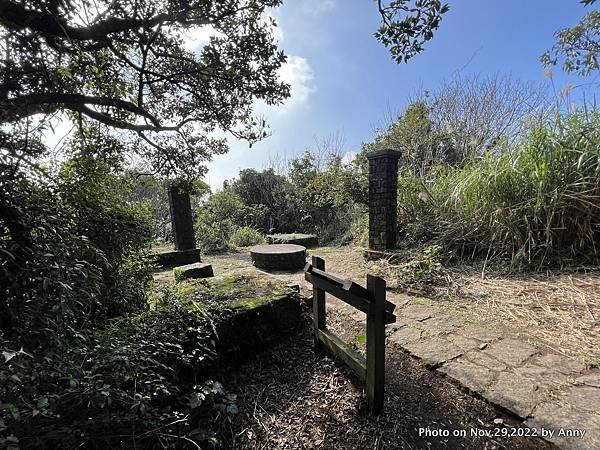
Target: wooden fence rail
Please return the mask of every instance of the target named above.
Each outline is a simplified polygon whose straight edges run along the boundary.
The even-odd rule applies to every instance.
[[[307,264],[305,268],[305,279],[313,285],[313,312],[314,344],[315,350],[319,351],[325,348],[340,358],[364,381],[368,405],[372,412],[376,413],[382,410],[384,397],[385,365],[385,325],[396,321],[396,317],[393,313],[395,305],[386,300],[386,282],[381,278],[371,275],[367,275],[367,287],[365,288],[349,280],[340,279],[325,272],[325,261],[321,258],[312,256],[312,264]],[[327,330],[326,323],[325,294],[326,292],[367,314],[366,341],[366,359],[357,351],[352,348],[332,333]]]

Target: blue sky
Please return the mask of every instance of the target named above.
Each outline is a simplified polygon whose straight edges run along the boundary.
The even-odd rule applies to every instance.
[[[223,180],[235,177],[240,169],[251,167],[263,170],[275,155],[291,157],[314,145],[314,138],[336,133],[345,136],[345,152],[358,152],[362,143],[372,139],[374,130],[390,110],[399,110],[405,105],[408,97],[421,87],[432,90],[459,70],[462,74],[510,74],[515,78],[537,82],[548,81],[538,57],[553,44],[555,30],[576,24],[588,9],[575,0],[449,0],[452,9],[445,15],[440,28],[424,52],[406,64],[398,65],[392,61],[387,50],[376,41],[372,34],[378,26],[379,18],[375,2],[371,0],[286,0],[284,5],[273,12],[279,26],[280,45],[290,57],[281,77],[292,84],[292,96],[282,108],[258,108],[267,117],[273,135],[249,149],[247,144],[231,141],[231,150],[228,154],[215,157],[210,164],[207,179],[213,190],[221,187]],[[558,67],[553,70],[553,83],[558,91],[568,83],[576,85],[593,81],[564,75]]]

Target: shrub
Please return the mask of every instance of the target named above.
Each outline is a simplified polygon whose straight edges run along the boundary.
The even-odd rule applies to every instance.
[[[99,159],[82,154],[62,164],[57,189],[64,202],[73,208],[78,233],[87,237],[93,246],[102,252],[103,258],[94,262],[101,270],[102,277],[100,297],[98,307],[93,313],[97,319],[117,316],[145,308],[147,300],[145,292],[150,280],[151,265],[147,263],[146,252],[153,238],[152,220],[149,211],[138,204],[129,202],[127,198],[131,190],[131,186],[112,173],[111,168]]]
[[[3,338],[28,351],[49,346],[65,337],[72,337],[81,329],[89,325],[93,311],[98,308],[101,288],[102,269],[100,265],[106,262],[104,254],[90,242],[89,238],[79,233],[75,211],[54,190],[52,186],[27,180],[19,173],[12,177],[0,177],[0,261],[3,275],[0,279],[0,344]]]
[[[34,358],[27,354],[3,348],[3,363],[0,370],[0,445],[12,443],[27,448],[180,448],[185,439],[198,443],[215,442],[217,429],[228,415],[236,412],[235,396],[228,394],[220,383],[210,380],[206,375],[206,367],[215,356],[214,343],[216,338],[210,317],[178,291],[171,287],[160,294],[152,310],[114,321],[107,329],[83,335],[70,345]]]
[[[195,233],[198,247],[207,253],[222,252],[230,249],[230,239],[239,222],[244,211],[245,206],[237,195],[227,191],[221,191],[211,196],[205,204],[198,208],[195,223]]]
[[[23,346],[29,351],[48,345],[62,336],[75,336],[79,330],[90,326],[91,322],[101,323],[107,318],[146,308],[146,288],[149,281],[151,268],[144,254],[151,238],[151,225],[146,211],[125,201],[126,190],[106,165],[93,157],[81,155],[64,164],[57,182],[43,180],[32,181],[25,175],[8,166],[0,168],[0,182],[3,194],[0,200],[0,255],[4,275],[0,281],[0,329],[7,340],[19,339],[18,346]]]
[[[244,204],[239,196],[227,189],[211,195],[203,204],[197,207],[196,212],[195,228],[197,244],[204,252],[213,253],[227,251],[243,245],[245,240],[251,243],[244,245],[252,245],[253,240],[259,243],[260,231],[255,223],[262,223],[267,219],[266,205],[254,205],[248,206]],[[244,230],[237,234],[240,228]],[[232,239],[239,240],[237,244]]]
[[[427,288],[431,285],[439,283],[443,279],[441,259],[441,247],[436,245],[424,247],[422,254],[409,261],[395,267],[396,271],[396,277],[401,285],[405,287],[414,287]]]
[[[250,227],[241,227],[236,229],[235,229],[230,238],[230,244],[235,247],[248,247],[254,245],[260,244],[265,242],[265,238],[261,233],[254,229]]]
[[[343,237],[340,244],[353,244],[359,246],[364,247],[368,246],[369,240],[369,214],[363,212],[357,219],[351,222],[349,229]]]

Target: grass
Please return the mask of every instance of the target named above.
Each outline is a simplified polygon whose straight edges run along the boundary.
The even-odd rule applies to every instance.
[[[522,275],[491,273],[481,277],[481,263],[479,267],[463,266],[446,269],[451,283],[437,288],[437,298],[451,300],[454,305],[465,305],[469,307],[469,312],[480,321],[493,323],[499,321],[512,328],[523,330],[549,348],[559,353],[576,358],[586,365],[593,367],[600,367],[600,304],[597,294],[600,290],[600,271],[596,268],[582,268],[578,271],[551,271],[544,273]]]
[[[400,177],[398,211],[400,236],[409,243],[437,242],[461,257],[489,259],[495,257],[509,258],[517,266],[541,267],[570,263],[571,259],[597,261],[600,242],[600,114],[578,112],[541,124],[534,124],[512,148],[506,145],[499,150],[461,168],[434,168],[426,178],[422,179],[406,174]]]

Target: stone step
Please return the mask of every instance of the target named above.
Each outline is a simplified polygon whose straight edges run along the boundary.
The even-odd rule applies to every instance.
[[[191,264],[201,262],[201,251],[197,248],[186,250],[164,250],[157,252],[153,255],[156,259],[156,265],[164,269],[181,266],[187,264]]]
[[[176,266],[173,270],[174,277],[176,281],[180,281],[188,279],[196,279],[213,277],[214,275],[212,265],[197,262],[199,263],[195,263],[177,267]]]

